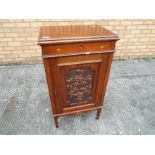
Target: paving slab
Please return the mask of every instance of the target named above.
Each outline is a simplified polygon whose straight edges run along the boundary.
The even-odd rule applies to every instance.
[[[155,60],[148,61],[140,60],[129,60],[127,61],[113,61],[113,62],[107,89],[103,109],[99,120],[95,120],[96,112],[94,111],[78,116],[68,116],[59,118],[59,129],[55,128],[51,110],[47,86],[43,64],[27,65],[22,65],[0,66],[0,134],[15,135],[36,135],[41,134],[64,135],[75,135],[73,134],[83,135],[98,134],[102,135],[109,134],[124,135],[128,134],[132,135],[149,134],[155,134]]]

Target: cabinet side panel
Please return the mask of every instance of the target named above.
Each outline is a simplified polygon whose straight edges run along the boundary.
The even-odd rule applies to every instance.
[[[51,73],[50,64],[50,60],[48,59],[43,59],[44,65],[46,76],[48,87],[50,99],[53,112],[53,114],[54,114],[58,113],[56,111],[56,109],[54,97],[53,93],[54,95],[53,89],[52,80]]]
[[[107,53],[108,57],[106,69],[105,77],[104,81],[103,88],[101,96],[102,96],[101,101],[101,105],[103,105],[105,94],[108,82],[110,71],[113,57],[113,53],[109,53],[108,55]]]

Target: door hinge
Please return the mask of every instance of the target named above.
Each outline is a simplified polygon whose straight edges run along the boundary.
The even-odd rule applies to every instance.
[[[54,96],[58,95],[57,94],[56,90],[55,88],[53,92]]]

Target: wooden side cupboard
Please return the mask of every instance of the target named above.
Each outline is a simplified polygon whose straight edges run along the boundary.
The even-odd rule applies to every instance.
[[[58,127],[58,118],[61,116],[76,114],[93,110],[97,110],[97,114],[96,118],[99,119],[102,107],[111,66],[113,55],[115,51],[115,45],[117,40],[120,38],[115,34],[98,25],[76,25],[74,26],[55,26],[41,27],[38,42],[42,49],[42,55],[45,69],[49,92],[55,123],[56,127]]]

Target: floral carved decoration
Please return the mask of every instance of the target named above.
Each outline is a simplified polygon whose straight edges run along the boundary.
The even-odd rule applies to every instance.
[[[65,76],[65,80],[67,95],[67,102],[71,105],[79,104],[84,103],[88,103],[92,98],[92,88],[94,72],[90,69],[92,68],[74,68],[76,69],[71,69]]]

